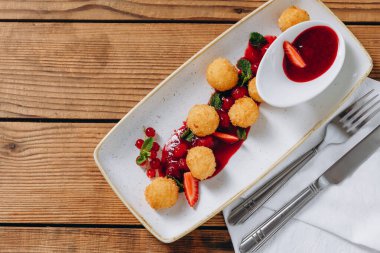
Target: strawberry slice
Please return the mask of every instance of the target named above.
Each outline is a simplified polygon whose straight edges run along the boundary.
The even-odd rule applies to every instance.
[[[286,41],[283,43],[283,47],[285,54],[291,63],[296,66],[300,68],[305,68],[306,66],[306,64],[297,50],[290,42]]]
[[[272,36],[268,35],[266,36],[264,36],[264,37],[268,43],[268,44],[272,44],[277,37],[276,36]]]
[[[260,61],[262,57],[260,53],[260,50],[255,48],[249,43],[245,51],[244,57],[242,58],[246,59],[252,63],[259,62],[261,62]]]
[[[199,196],[199,180],[195,179],[192,175],[191,172],[187,172],[183,174],[184,180],[184,184],[183,182],[184,188],[184,192],[187,200],[190,206],[192,207],[197,203]]]
[[[231,144],[239,141],[238,137],[236,136],[225,133],[218,132],[214,132],[213,135],[214,136],[218,138],[227,143],[230,143]]]

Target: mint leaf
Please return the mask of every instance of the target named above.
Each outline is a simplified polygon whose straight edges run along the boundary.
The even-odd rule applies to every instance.
[[[180,138],[185,140],[189,142],[191,142],[195,136],[189,128],[187,128],[180,136]]]
[[[186,129],[180,136],[181,139],[185,139],[187,136],[188,135],[192,132],[191,131],[189,128],[186,128]]]
[[[252,77],[251,63],[246,59],[240,59],[237,64],[237,66],[241,71],[241,73],[239,77],[239,85],[242,86],[249,81]]]
[[[247,133],[245,128],[239,128],[241,127],[237,128],[237,136],[239,139],[240,140],[246,140],[247,138]]]
[[[140,165],[144,163],[147,159],[147,157],[145,156],[141,156],[141,155],[137,157],[136,162],[139,166]]]
[[[250,35],[250,37],[249,41],[252,46],[256,47],[260,47],[266,44],[267,42],[263,35],[260,35],[262,34],[256,32],[252,32]]]
[[[150,151],[142,150],[140,152],[140,156],[147,157],[151,156],[150,155]]]
[[[214,107],[215,109],[220,110],[222,106],[222,102],[221,95],[220,93],[214,93],[211,98],[210,101],[210,105]]]
[[[175,180],[175,182],[179,188],[179,192],[183,192],[184,191],[184,187],[182,183],[176,178],[171,176],[166,176],[169,178],[173,180],[174,182]]]
[[[241,70],[242,74],[243,74],[248,77],[251,78],[252,76],[251,64],[248,60],[243,58],[244,59],[240,59],[237,64],[237,67]]]
[[[147,152],[151,151],[153,144],[154,141],[153,137],[150,137],[146,139],[145,140],[141,148],[141,151],[149,151]]]
[[[137,164],[140,165],[145,162],[150,155],[150,152],[152,148],[154,140],[153,137],[146,138],[142,146],[140,151],[140,155],[138,157],[136,161]]]
[[[191,131],[190,133],[185,139],[186,141],[191,142],[195,137],[195,136]]]

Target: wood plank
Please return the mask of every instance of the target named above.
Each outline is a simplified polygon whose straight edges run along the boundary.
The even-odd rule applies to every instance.
[[[233,248],[227,230],[197,230],[185,237],[171,244],[165,244],[160,242],[151,235],[146,230],[142,229],[108,228],[76,228],[54,227],[0,227],[0,246],[1,252],[25,252],[68,252],[72,253],[79,252],[153,252],[157,253],[164,252],[196,252],[200,253],[217,252],[232,252]]]
[[[75,123],[40,123],[0,122],[0,223],[63,223],[92,224],[123,224],[136,225],[140,224],[113,192],[95,165],[92,155],[95,147],[100,140],[111,128],[115,124]],[[207,226],[224,226],[223,216],[219,214],[213,219],[206,223]],[[144,198],[142,192],[140,197]]]
[[[32,19],[77,20],[207,20],[212,21],[216,20],[233,21],[237,21],[267,1],[260,0],[233,1],[219,0],[195,0],[191,1],[183,0],[170,1],[156,0],[149,1],[145,0],[128,0],[124,1],[112,0],[105,1],[91,0],[78,0],[74,1],[66,0],[42,1],[32,0],[27,1],[15,0],[0,0],[0,19]],[[338,17],[345,21],[355,22],[361,21],[380,22],[380,17],[378,14],[380,7],[379,1],[374,0],[325,0],[324,3],[335,12]]]
[[[230,26],[225,24],[135,24],[27,23],[3,23],[0,29],[1,38],[0,57],[2,61],[0,65],[0,118],[34,117],[49,118],[120,118],[162,80],[201,48]],[[349,26],[373,57],[375,66],[371,77],[380,79],[380,26]]]

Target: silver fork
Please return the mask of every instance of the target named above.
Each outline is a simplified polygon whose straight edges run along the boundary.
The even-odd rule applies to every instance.
[[[344,110],[333,118],[329,122],[324,129],[323,138],[315,147],[305,153],[281,171],[251,195],[233,209],[230,213],[227,220],[231,224],[243,223],[276,192],[298,171],[319,152],[331,144],[339,144],[345,142],[349,137],[353,135],[366,124],[380,111],[380,107],[376,107],[380,102],[378,98],[379,94],[372,95],[373,89],[354,102]],[[326,139],[332,127],[338,128],[342,134],[342,138],[337,138],[337,136],[329,136],[329,141]]]

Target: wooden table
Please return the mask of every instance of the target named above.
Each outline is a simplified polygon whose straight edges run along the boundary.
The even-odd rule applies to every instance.
[[[215,252],[232,251],[232,245],[221,213],[189,235],[173,244],[165,245],[150,235],[130,213],[112,191],[95,166],[92,156],[95,146],[120,118],[162,80],[192,55],[225,30],[265,1],[251,0],[242,1],[180,0],[124,0],[97,1],[93,0],[58,0],[42,1],[0,0],[0,195],[0,252],[51,252],[56,251],[79,252],[146,252]],[[327,4],[348,26],[368,50],[374,61],[374,68],[370,76],[380,80],[380,0],[326,0]]]

